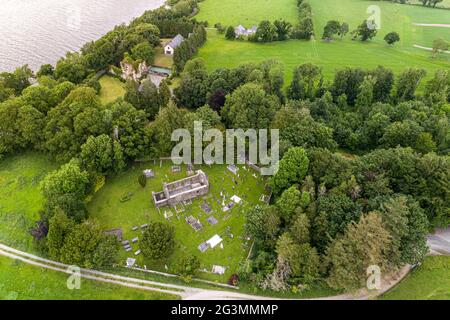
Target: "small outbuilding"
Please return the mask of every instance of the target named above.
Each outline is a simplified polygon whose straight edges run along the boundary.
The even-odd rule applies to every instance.
[[[170,42],[165,45],[164,50],[165,54],[168,55],[174,55],[175,50],[181,43],[185,41],[185,38],[181,35],[179,34],[173,38]]]

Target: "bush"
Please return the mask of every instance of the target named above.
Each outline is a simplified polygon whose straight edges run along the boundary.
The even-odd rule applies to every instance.
[[[229,26],[226,31],[225,38],[228,40],[234,40],[236,38],[236,34],[234,28],[231,26]]]
[[[230,285],[237,286],[238,284],[238,282],[239,278],[237,274],[233,274],[228,281],[229,286]]]
[[[145,188],[147,183],[147,179],[145,175],[143,174],[142,174],[138,177],[138,181],[142,188]]]
[[[178,259],[176,273],[183,277],[189,279],[196,274],[196,273],[200,267],[200,261],[198,257],[194,255],[184,255]]]
[[[400,37],[398,33],[396,32],[389,32],[384,38],[385,41],[390,45],[394,44],[396,42],[400,41]]]

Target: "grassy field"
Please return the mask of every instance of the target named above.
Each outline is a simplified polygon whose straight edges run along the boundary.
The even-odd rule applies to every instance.
[[[161,39],[161,46],[158,46],[155,50],[155,59],[153,65],[160,67],[171,69],[173,65],[173,57],[164,53],[164,48],[167,43],[171,41],[171,39],[168,39],[164,38],[166,39]]]
[[[152,199],[152,191],[162,191],[163,181],[173,181],[186,177],[186,172],[183,165],[181,173],[171,173],[171,161],[163,162],[161,168],[159,161],[132,168],[116,177],[108,180],[105,186],[97,192],[88,208],[92,218],[97,219],[105,229],[114,228],[121,228],[126,240],[141,236],[141,231],[132,231],[133,226],[140,226],[151,221],[167,221],[164,217],[164,211],[170,212],[174,215],[167,222],[175,227],[176,248],[174,254],[167,259],[158,261],[147,261],[142,255],[138,256],[137,264],[141,267],[145,265],[150,268],[164,271],[166,266],[169,272],[173,272],[178,258],[182,253],[198,255],[203,268],[210,272],[213,264],[227,267],[226,275],[218,276],[202,271],[199,276],[208,279],[226,282],[230,274],[235,271],[241,261],[246,259],[250,245],[246,240],[241,238],[245,219],[244,214],[245,210],[259,202],[259,197],[264,191],[264,180],[253,177],[253,171],[239,170],[240,177],[236,178],[238,185],[232,182],[233,174],[223,165],[202,168],[208,176],[211,185],[209,193],[202,199],[195,199],[192,204],[185,207],[185,211],[177,214],[174,209],[166,208],[157,209],[154,205]],[[197,247],[209,238],[218,233],[223,239],[223,249],[219,246],[201,253]],[[222,209],[221,191],[226,195],[225,205],[231,202],[230,197],[235,194],[245,200],[224,214]],[[146,188],[142,188],[138,183],[137,178],[144,168],[154,169],[155,178],[149,179]],[[206,221],[209,216],[199,207],[205,202],[212,208],[212,214],[218,221],[217,225],[212,225]],[[203,226],[202,230],[196,232],[184,219],[191,215],[200,220]],[[139,249],[139,242],[133,245],[133,251],[128,253],[121,249],[121,260],[124,264],[127,257],[135,257],[133,253]],[[129,192],[133,193],[132,199],[126,203],[119,200]]]
[[[109,76],[102,76],[99,80],[101,87],[100,93],[99,94],[102,104],[106,104],[115,100],[120,97],[123,97],[125,93],[124,83],[117,79],[113,77]]]
[[[252,25],[256,25],[263,20],[274,20],[282,18],[293,23],[297,21],[297,13],[296,0],[254,0],[250,1],[232,0],[205,0],[199,4],[200,8],[200,12],[195,18],[200,21],[208,21],[210,26],[220,22],[225,26],[236,26],[242,24],[249,29]]]
[[[450,39],[450,28],[429,28],[416,26],[412,23],[447,23],[449,11],[416,6],[400,5],[389,2],[375,1],[349,0],[334,1],[330,0],[309,0],[313,8],[315,26],[318,39],[311,41],[294,40],[264,44],[252,43],[245,41],[229,41],[224,39],[224,35],[220,35],[214,30],[209,31],[207,44],[200,49],[199,56],[205,59],[210,70],[221,67],[234,67],[243,63],[258,62],[268,59],[275,59],[281,61],[285,66],[286,80],[290,81],[294,67],[303,63],[310,62],[321,66],[327,79],[331,79],[337,69],[348,67],[361,67],[365,69],[374,68],[379,65],[383,65],[399,73],[407,67],[417,67],[427,69],[429,79],[437,69],[450,67],[450,54],[441,54],[435,58],[430,52],[414,48],[414,44],[425,46],[430,46],[433,40],[437,38],[443,38]],[[367,18],[366,9],[371,4],[379,5],[381,12],[381,29],[376,39],[366,43],[351,40],[349,35],[342,40],[325,43],[320,40],[324,26],[328,20],[335,19],[348,22],[351,30]],[[400,33],[402,41],[394,46],[388,46],[383,39],[385,34],[391,31],[396,31]],[[223,22],[230,18],[221,11],[217,10],[216,15],[223,14]],[[252,11],[248,10],[241,13],[253,17]],[[205,5],[211,0],[205,0]],[[276,19],[276,13],[271,17]],[[296,0],[290,0],[293,4]]]
[[[177,299],[177,297],[167,294],[123,287],[121,286],[84,279],[81,279],[81,286],[79,290],[69,290],[67,287],[67,275],[56,271],[50,270],[35,266],[28,265],[20,261],[0,256],[0,300],[100,300],[160,300]]]
[[[326,0],[310,0],[314,15],[315,29],[317,36],[322,35],[325,24],[330,20],[346,21],[350,26],[350,30],[354,29],[364,20],[371,15],[367,12],[369,5],[377,5],[380,9],[380,29],[376,37],[372,42],[385,46],[384,35],[392,31],[399,32],[402,41],[394,47],[398,50],[414,53],[418,50],[411,47],[416,44],[430,47],[435,39],[440,38],[450,40],[450,28],[424,27],[414,26],[414,23],[425,23],[444,24],[449,23],[450,11],[418,6],[403,5],[385,1],[342,0],[338,1]]]
[[[392,290],[382,296],[381,299],[388,300],[450,300],[450,257],[446,256],[431,256],[426,258],[422,265],[411,272],[411,274]]]
[[[28,232],[29,228],[33,227],[35,222],[39,219],[38,211],[42,208],[43,202],[43,198],[39,189],[39,184],[46,174],[57,168],[55,162],[43,155],[35,153],[25,153],[25,154],[9,157],[0,161],[0,242],[22,250],[33,252],[33,247],[32,238]]]

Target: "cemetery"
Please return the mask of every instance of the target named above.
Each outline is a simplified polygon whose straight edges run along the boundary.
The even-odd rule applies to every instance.
[[[239,264],[247,258],[252,242],[244,233],[245,212],[257,204],[264,204],[261,199],[269,196],[265,179],[247,165],[228,166],[224,165],[185,165],[175,166],[168,159],[137,163],[131,168],[106,182],[105,186],[96,193],[88,208],[91,216],[97,220],[105,230],[120,230],[121,239],[120,261],[121,265],[135,268],[150,269],[166,272],[174,272],[177,260],[184,254],[197,256],[201,263],[201,271],[197,277],[225,283],[233,273],[237,271]],[[175,227],[175,252],[168,258],[152,262],[142,254],[139,244],[143,231],[148,227],[148,223],[157,221],[166,223]],[[138,182],[138,177],[144,173],[148,179],[144,188]]]

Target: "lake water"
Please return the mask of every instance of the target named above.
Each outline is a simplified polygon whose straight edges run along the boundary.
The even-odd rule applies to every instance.
[[[86,42],[97,39],[118,24],[130,22],[134,17],[140,16],[146,10],[157,8],[164,4],[164,0],[0,0],[0,71],[10,71],[19,65],[28,64],[34,70],[38,69],[41,64],[48,63],[55,64],[58,59],[68,51],[76,51]]]

